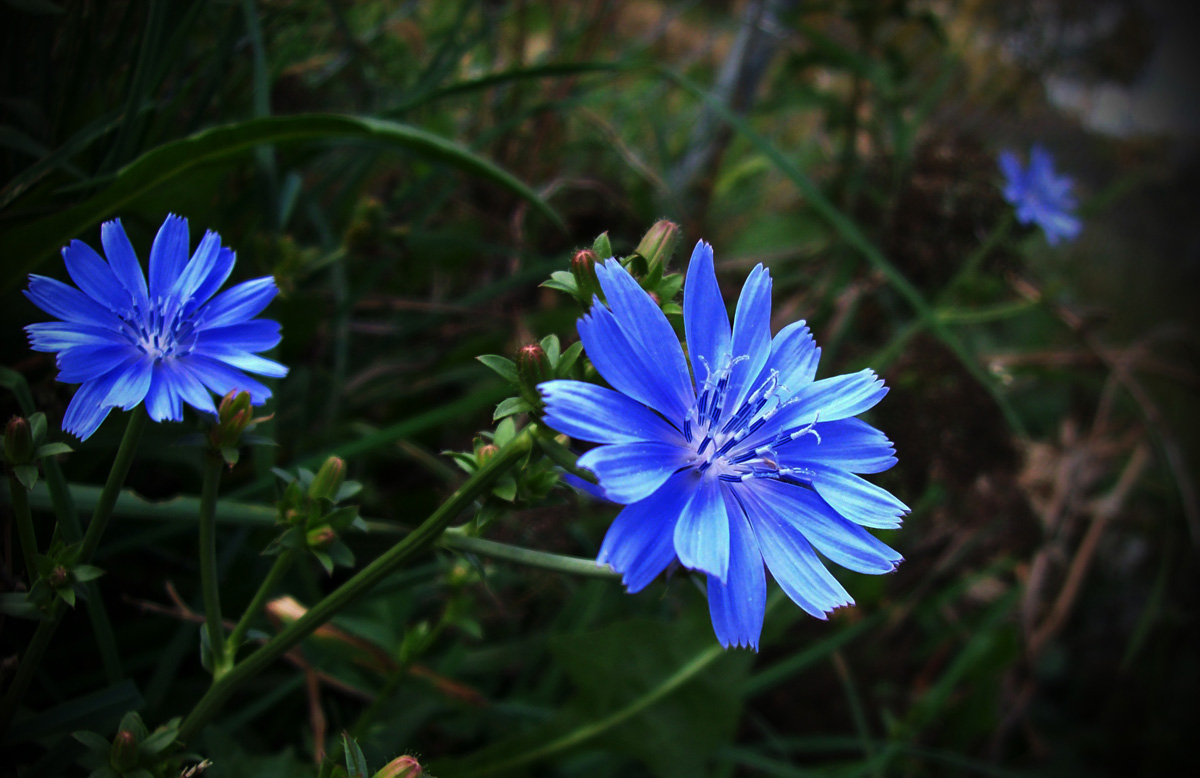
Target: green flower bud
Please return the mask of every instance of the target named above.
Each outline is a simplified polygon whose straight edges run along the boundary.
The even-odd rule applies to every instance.
[[[679,239],[680,230],[679,225],[667,220],[660,220],[653,225],[638,244],[635,253],[646,259],[649,277],[661,278],[662,274],[674,251]]]
[[[71,579],[71,573],[64,565],[56,565],[50,572],[47,577],[47,581],[53,589],[60,589],[68,585]]]
[[[322,465],[309,487],[308,492],[308,497],[315,500],[323,499],[333,501],[342,485],[346,472],[346,462],[338,457],[331,455]]]
[[[242,435],[249,426],[256,421],[253,417],[250,394],[246,391],[238,392],[232,389],[221,401],[218,407],[218,421],[209,432],[209,439],[213,448],[221,453],[231,467],[236,461],[236,451],[241,442]]]
[[[479,466],[483,465],[494,456],[499,451],[499,447],[494,444],[489,443],[480,447],[475,454],[476,462]]]
[[[4,458],[9,466],[31,465],[36,461],[36,450],[30,424],[26,418],[13,416],[7,424],[4,435]]]
[[[570,262],[570,270],[575,280],[579,298],[582,303],[589,304],[593,297],[600,294],[600,287],[596,271],[596,264],[600,260],[595,251],[588,249],[581,249],[575,253]]]
[[[531,343],[521,347],[517,354],[516,360],[518,375],[522,386],[531,390],[536,397],[536,385],[553,377],[553,372],[548,358],[542,347],[536,343]]]
[[[120,730],[114,739],[110,753],[110,763],[113,768],[120,773],[130,771],[138,765],[138,740],[136,734],[129,730]]]
[[[374,775],[373,778],[419,778],[423,773],[423,769],[417,760],[413,756],[403,755],[390,762]]]
[[[337,534],[329,525],[324,525],[310,530],[306,534],[306,541],[309,548],[320,551],[328,550],[337,540]]]

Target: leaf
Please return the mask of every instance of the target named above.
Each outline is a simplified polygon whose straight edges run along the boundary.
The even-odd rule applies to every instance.
[[[9,746],[60,732],[64,733],[84,729],[109,731],[123,712],[142,707],[145,703],[136,684],[130,680],[125,680],[102,690],[67,700],[49,709],[13,723],[0,739],[0,746]]]
[[[27,490],[32,490],[36,484],[38,479],[38,470],[36,465],[18,465],[11,468],[12,473]]]
[[[499,420],[515,414],[531,412],[533,409],[525,399],[518,397],[511,397],[499,402],[493,415],[493,420]]]
[[[511,474],[506,474],[497,481],[491,492],[500,499],[511,502],[515,499],[517,491],[517,485],[515,480]]]
[[[32,394],[23,375],[7,367],[0,366],[0,385],[13,393],[17,400],[23,414],[31,417],[34,413],[35,407]]]
[[[106,739],[97,733],[85,730],[81,730],[72,733],[72,737],[94,753],[102,757],[107,758],[112,744]]]
[[[476,359],[495,372],[508,382],[515,385],[519,382],[516,364],[510,359],[497,355],[489,355],[477,355]]]
[[[556,664],[566,672],[580,693],[546,724],[462,758],[444,760],[430,765],[439,778],[470,778],[507,775],[520,768],[567,754],[583,744],[603,745],[646,761],[659,776],[690,777],[709,773],[705,768],[709,756],[734,735],[740,706],[737,686],[754,657],[747,652],[726,652],[714,641],[705,611],[693,607],[689,618],[669,625],[643,620],[627,621],[598,631],[553,638],[550,646]]]
[[[55,442],[42,445],[38,450],[37,455],[40,458],[55,456],[60,454],[71,453],[74,449],[66,443],[60,442]]]
[[[174,743],[178,736],[178,727],[161,728],[138,745],[138,752],[149,757],[155,757],[168,748]]]
[[[32,620],[42,620],[46,617],[26,593],[11,592],[0,594],[0,614],[7,616]]]
[[[597,236],[593,243],[593,250],[601,262],[613,256],[610,240],[607,231]]]
[[[182,139],[172,141],[148,151],[118,171],[111,184],[93,196],[61,212],[0,232],[0,255],[12,258],[3,287],[5,291],[71,238],[96,224],[121,212],[128,205],[187,172],[250,153],[263,144],[279,145],[320,140],[345,139],[373,140],[412,151],[486,179],[525,199],[556,225],[562,226],[561,218],[540,196],[514,176],[455,142],[405,124],[379,119],[331,114],[304,114],[261,117],[207,129]]]
[[[562,291],[577,297],[579,294],[578,284],[574,276],[570,272],[561,270],[552,272],[549,279],[540,284],[541,287]]]
[[[95,566],[87,565],[79,565],[74,568],[72,572],[77,582],[86,582],[98,578],[104,574],[104,570]]]
[[[349,778],[369,778],[369,769],[364,755],[356,740],[349,736],[349,732],[343,732],[342,737],[346,766]]]
[[[546,355],[548,361],[551,366],[555,365],[560,357],[561,349],[560,342],[556,334],[550,334],[541,340],[540,344]]]
[[[577,362],[579,357],[582,353],[583,347],[582,341],[577,341],[564,351],[555,367],[555,376],[558,378],[566,378],[570,377],[571,371]]]

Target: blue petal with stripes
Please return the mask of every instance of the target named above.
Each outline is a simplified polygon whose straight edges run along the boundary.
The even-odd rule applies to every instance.
[[[701,240],[692,254],[684,291],[683,319],[688,342],[685,356],[658,305],[615,259],[598,269],[607,304],[597,298],[578,326],[591,363],[612,389],[566,379],[541,383],[546,425],[573,438],[599,444],[578,460],[599,479],[595,491],[623,507],[605,538],[598,561],[617,569],[631,593],[639,590],[674,564],[705,574],[712,624],[722,646],[757,648],[765,611],[766,571],[798,606],[818,618],[854,602],[821,559],[865,574],[893,571],[902,558],[865,528],[895,528],[910,509],[888,492],[859,476],[888,470],[896,461],[892,444],[883,433],[854,417],[876,405],[888,390],[872,371],[815,380],[820,351],[803,321],[790,324],[771,337],[770,271],[760,265],[750,272],[731,321],[717,282],[711,246]],[[72,334],[56,331],[45,336],[67,341]]]
[[[148,280],[119,219],[102,224],[101,240],[107,260],[82,241],[73,241],[62,250],[67,272],[78,288],[43,276],[31,275],[25,297],[60,321],[30,324],[25,327],[32,350],[55,354],[61,382],[81,384],[64,414],[63,429],[86,441],[114,408],[130,410],[141,404],[155,421],[181,421],[183,404],[213,415],[217,413],[211,392],[248,391],[255,405],[263,404],[272,394],[266,386],[246,374],[285,377],[288,368],[256,354],[274,347],[281,340],[278,322],[255,318],[279,292],[270,276],[245,282],[215,295],[233,269],[235,256],[215,232],[207,231],[190,257],[187,219],[169,214],[150,247]]]

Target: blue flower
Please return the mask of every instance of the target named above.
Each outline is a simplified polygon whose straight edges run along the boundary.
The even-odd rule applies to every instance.
[[[860,573],[892,572],[902,557],[862,528],[896,528],[909,508],[886,491],[854,474],[882,472],[895,464],[894,449],[882,433],[854,417],[875,405],[887,391],[872,370],[814,381],[820,352],[803,320],[785,327],[772,339],[770,328],[770,275],[760,264],[751,272],[741,292],[732,328],[716,280],[711,246],[701,241],[693,251],[684,292],[683,316],[692,371],[671,325],[654,301],[615,259],[596,267],[607,305],[594,297],[591,310],[577,324],[588,357],[613,390],[578,381],[555,380],[540,384],[547,425],[572,437],[601,444],[580,456],[578,464],[594,473],[606,498],[625,505],[606,534],[597,560],[619,571],[630,593],[641,590],[673,562],[706,574],[710,612],[716,636],[723,645],[757,647],[764,616],[766,589],[764,565],[796,604],[817,618],[854,601],[817,555]]]
[[[66,268],[79,289],[44,276],[31,275],[26,296],[38,307],[62,321],[30,324],[25,328],[34,351],[56,352],[60,381],[81,384],[64,414],[63,428],[83,440],[91,436],[113,408],[132,409],[144,401],[150,417],[157,421],[181,421],[183,401],[202,412],[217,413],[209,390],[222,396],[232,390],[249,391],[253,405],[261,405],[272,395],[268,388],[242,371],[273,377],[285,376],[288,368],[255,354],[273,347],[281,340],[278,322],[254,318],[275,296],[278,290],[271,276],[248,281],[213,296],[229,276],[235,263],[235,252],[221,245],[220,235],[208,230],[189,261],[188,220],[170,214],[156,235],[149,258],[149,285],[119,219],[102,224],[100,236],[108,262],[82,241],[75,240],[62,250]]]
[[[1015,207],[1018,221],[1024,225],[1035,223],[1041,227],[1049,244],[1056,245],[1060,239],[1073,240],[1081,233],[1082,223],[1074,213],[1077,204],[1071,192],[1072,182],[1069,177],[1055,175],[1052,155],[1044,148],[1036,143],[1031,149],[1029,167],[1024,169],[1013,152],[1005,151],[999,156],[999,163],[1006,180],[1003,196]]]

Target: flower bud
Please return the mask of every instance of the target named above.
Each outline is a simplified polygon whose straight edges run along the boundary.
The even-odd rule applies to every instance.
[[[7,465],[28,465],[34,463],[36,459],[36,450],[30,424],[26,418],[13,416],[7,424],[4,435],[4,457]]]
[[[308,496],[312,499],[322,499],[333,501],[341,487],[346,473],[346,461],[336,456],[330,456],[322,465],[309,487]]]
[[[136,734],[129,730],[120,730],[113,741],[110,753],[110,763],[113,768],[120,773],[130,771],[138,765],[138,744]]]
[[[56,565],[50,572],[47,577],[47,581],[53,589],[59,589],[69,584],[71,576],[70,572],[64,565]]]
[[[553,377],[552,368],[544,350],[538,343],[530,343],[520,348],[516,359],[517,369],[521,384],[525,387],[533,389],[536,395],[536,386],[540,383]]]
[[[679,240],[679,225],[667,220],[660,220],[653,225],[638,245],[635,252],[646,260],[648,271],[648,275],[660,277],[671,257]]]
[[[419,778],[423,773],[423,769],[417,760],[413,756],[403,755],[390,762],[374,775],[373,778]]]
[[[332,546],[337,539],[337,534],[329,525],[325,525],[309,530],[306,534],[306,541],[309,548],[320,551],[326,550]]]
[[[576,283],[579,300],[585,304],[590,303],[592,298],[600,293],[600,287],[596,271],[596,265],[599,260],[597,253],[591,249],[581,249],[571,258],[570,269]]]
[[[494,444],[489,443],[480,447],[475,454],[476,461],[479,466],[483,465],[498,453],[499,447]]]
[[[253,420],[250,393],[243,391],[230,390],[222,399],[218,407],[218,418],[217,423],[210,432],[210,441],[215,449],[236,448],[240,443],[242,434]]]

